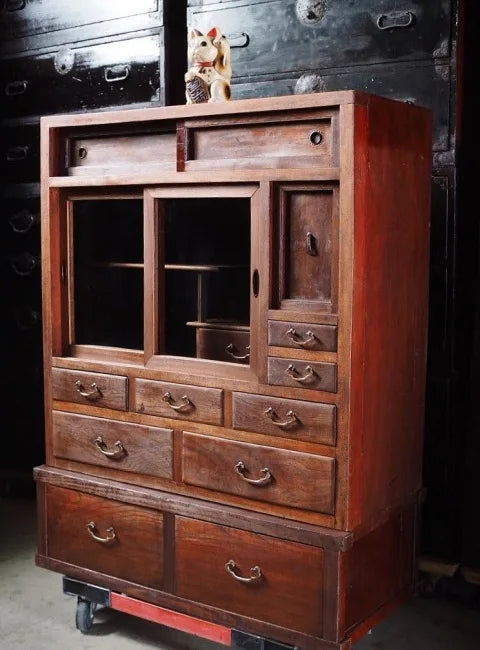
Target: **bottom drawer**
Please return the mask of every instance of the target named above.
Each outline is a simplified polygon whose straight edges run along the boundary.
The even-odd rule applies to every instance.
[[[158,511],[131,505],[64,488],[47,485],[47,555],[51,558],[158,589],[162,588],[163,576],[163,515]]]
[[[176,583],[178,596],[301,632],[314,635],[322,635],[322,599],[324,554],[322,549],[260,535],[214,524],[181,517],[176,517]]]

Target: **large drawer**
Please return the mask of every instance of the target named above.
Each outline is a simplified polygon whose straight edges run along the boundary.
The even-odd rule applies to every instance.
[[[219,389],[209,388],[150,380],[136,379],[135,384],[136,411],[148,414],[170,418],[202,422],[220,425],[223,421],[223,391]]]
[[[183,481],[188,484],[230,494],[292,507],[332,514],[334,510],[335,480],[335,459],[326,457],[234,441],[185,432],[183,443]]]
[[[163,33],[93,45],[75,44],[67,57],[57,56],[57,51],[3,59],[0,63],[0,79],[2,99],[2,107],[5,117],[11,117],[85,110],[132,103],[146,103],[162,101],[163,83]],[[48,92],[48,88],[54,88],[55,92]]]
[[[289,542],[213,524],[177,516],[175,531],[176,559],[175,563],[176,591],[178,596],[302,632],[321,636],[322,630],[323,550],[293,542]]]
[[[154,588],[161,589],[163,580],[163,515],[155,510],[131,505],[68,489],[46,485],[47,555],[54,559]]]
[[[438,63],[434,65],[429,63],[403,63],[373,68],[352,67],[348,70],[340,70],[333,73],[320,70],[304,74],[300,72],[293,74],[287,78],[278,79],[267,76],[234,82],[232,86],[232,99],[239,99],[342,90],[358,90],[402,101],[409,101],[433,110],[433,151],[447,151],[450,146],[450,98],[451,82],[450,65],[446,63]]]
[[[122,471],[133,472],[169,479],[173,478],[173,434],[171,430],[116,421],[106,419],[54,411],[53,416],[53,452],[56,457],[111,468]]]
[[[127,392],[128,378],[112,375],[72,370],[52,368],[52,391],[54,400],[73,402],[127,411]]]
[[[268,358],[268,384],[318,390],[329,392],[336,392],[337,388],[337,366],[333,363],[300,361],[296,359]]]
[[[408,0],[383,0],[373,3],[369,0],[350,2],[343,0],[314,1],[276,0],[261,3],[236,0],[231,2],[190,2],[189,23],[206,32],[213,25],[219,25],[232,43],[232,66],[234,76],[246,77],[259,74],[271,74],[315,68],[333,68],[353,64],[358,65],[393,61],[429,59],[449,56],[450,49],[451,0],[441,0],[434,2],[412,2]]]
[[[265,396],[233,392],[232,424],[233,428],[290,438],[332,445],[336,443],[336,407],[333,405]]]

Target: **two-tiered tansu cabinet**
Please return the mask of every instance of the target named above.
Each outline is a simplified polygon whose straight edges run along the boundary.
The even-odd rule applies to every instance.
[[[42,122],[42,222],[47,464],[36,469],[40,528],[37,564],[67,575],[65,590],[80,595],[79,628],[89,628],[90,602],[100,601],[238,648],[345,649],[413,590],[416,524],[420,489],[426,342],[429,241],[430,116],[427,110],[355,92],[333,93],[45,118]]]

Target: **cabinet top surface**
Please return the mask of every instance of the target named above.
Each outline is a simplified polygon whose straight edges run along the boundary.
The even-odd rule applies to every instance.
[[[362,92],[350,90],[346,91],[330,92],[239,100],[233,100],[228,102],[156,107],[137,109],[129,109],[118,111],[102,111],[83,113],[48,116],[41,118],[42,125],[47,128],[54,127],[82,126],[160,120],[167,120],[210,117],[289,110],[297,110],[313,108],[333,107],[345,104],[366,105],[374,96]],[[393,100],[382,99],[382,101],[392,102]]]

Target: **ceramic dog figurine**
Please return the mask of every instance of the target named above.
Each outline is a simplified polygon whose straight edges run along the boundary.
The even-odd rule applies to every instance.
[[[230,97],[230,81],[232,73],[230,59],[230,47],[228,41],[218,28],[214,27],[205,35],[196,29],[192,29],[189,35],[188,48],[188,57],[189,69],[185,75],[187,104],[209,102],[228,101]]]

